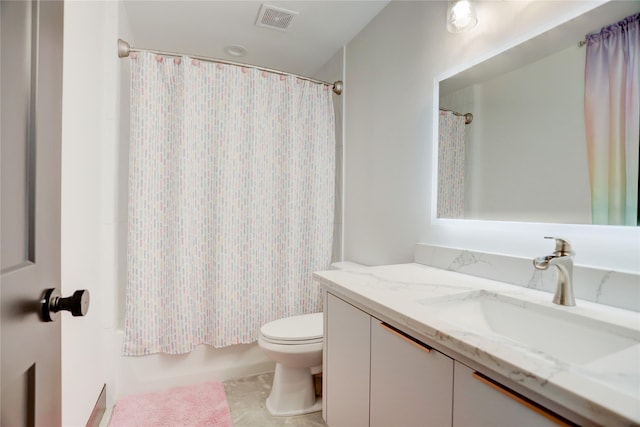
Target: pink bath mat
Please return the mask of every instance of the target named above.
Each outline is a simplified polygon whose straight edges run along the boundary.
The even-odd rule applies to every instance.
[[[199,427],[203,426],[212,427],[232,427],[230,412],[223,384],[214,381],[190,386],[178,387],[163,391],[145,394],[127,396],[119,400],[114,407],[109,427]]]

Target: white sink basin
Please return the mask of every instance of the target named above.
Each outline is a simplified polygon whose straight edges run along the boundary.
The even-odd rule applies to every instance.
[[[527,351],[553,357],[557,360],[578,365],[582,365],[640,344],[640,337],[637,331],[573,313],[571,307],[552,307],[486,291],[475,291],[441,298],[437,301],[422,300],[430,313],[464,332],[469,332],[485,337],[499,340],[509,340],[511,344],[522,348]]]

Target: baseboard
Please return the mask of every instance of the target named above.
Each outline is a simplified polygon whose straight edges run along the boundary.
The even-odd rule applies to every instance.
[[[86,425],[86,427],[99,427],[106,409],[106,383],[102,389],[99,396]]]

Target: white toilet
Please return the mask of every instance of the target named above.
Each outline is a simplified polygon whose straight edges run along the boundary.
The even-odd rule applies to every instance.
[[[323,312],[289,317],[269,322],[261,327],[258,342],[259,346],[270,358],[276,362],[275,372],[271,392],[266,401],[266,407],[273,416],[294,416],[319,411],[323,408],[321,398],[316,398],[313,375],[322,372],[323,324]]]

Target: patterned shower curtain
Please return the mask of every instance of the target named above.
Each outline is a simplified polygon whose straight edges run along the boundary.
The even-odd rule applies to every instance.
[[[313,270],[327,269],[331,260],[334,203],[335,137],[332,92],[322,85],[247,68],[160,56],[144,52],[131,57],[131,129],[129,176],[128,262],[124,355],[141,355],[160,352],[175,354],[188,352],[201,343],[217,347],[256,341],[261,324],[282,317],[321,311],[320,290],[310,277]]]
[[[438,185],[437,218],[459,219],[464,218],[464,196],[465,174],[465,118],[448,111],[440,111],[439,115],[438,168]]]
[[[585,78],[585,116],[592,204],[592,219],[594,224],[625,225],[638,225],[638,181],[640,126],[640,14],[635,14],[617,23],[604,28],[599,33],[587,35],[587,44]]]

